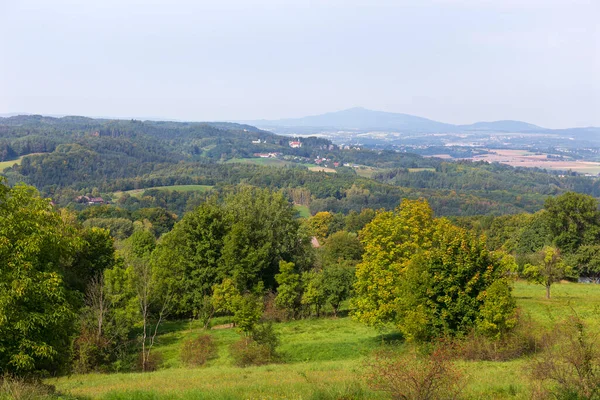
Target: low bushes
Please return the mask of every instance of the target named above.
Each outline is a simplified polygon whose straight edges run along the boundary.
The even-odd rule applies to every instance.
[[[208,360],[216,357],[217,353],[217,347],[210,335],[203,335],[196,338],[186,340],[183,345],[181,353],[181,358],[184,364],[191,366],[197,366],[204,365]]]
[[[598,346],[598,332],[591,332],[579,317],[573,315],[555,327],[554,345],[531,362],[529,368],[533,385],[533,398],[543,399],[547,398],[570,399],[600,399],[600,350]]]
[[[466,383],[463,372],[457,367],[452,360],[451,354],[445,346],[436,346],[429,354],[423,355],[414,350],[410,352],[399,354],[389,351],[376,352],[367,364],[368,371],[366,376],[368,384],[374,389],[389,393],[392,399],[403,399],[410,400],[459,399]]]
[[[278,355],[276,351],[279,341],[278,337],[274,331],[271,323],[264,323],[255,326],[248,336],[243,337],[238,341],[231,345],[230,351],[236,365],[240,366],[257,365],[262,365],[274,362],[278,360]]]
[[[455,356],[466,360],[475,361],[506,361],[533,354],[542,351],[551,342],[549,333],[539,327],[529,318],[525,318],[519,315],[515,327],[511,330],[498,337],[489,337],[476,330],[472,331],[471,333],[461,340],[457,340],[453,342],[453,349]]]

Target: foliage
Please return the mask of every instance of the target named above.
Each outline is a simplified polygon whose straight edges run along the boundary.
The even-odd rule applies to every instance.
[[[546,200],[545,206],[548,216],[548,223],[556,245],[559,249],[565,253],[572,253],[576,251],[579,246],[593,244],[600,238],[600,214],[598,201],[591,196],[572,192],[568,192],[560,196],[551,197]]]
[[[278,284],[277,296],[275,300],[277,306],[287,310],[289,317],[294,318],[299,308],[301,301],[301,286],[300,275],[295,270],[295,264],[291,262],[286,262],[282,260],[279,264],[279,273],[274,276]]]
[[[575,268],[575,273],[581,277],[591,278],[597,282],[600,278],[600,245],[596,244],[594,245],[584,245],[578,248],[576,252],[569,257],[567,262]]]
[[[428,248],[431,244],[434,223],[431,209],[425,201],[403,200],[395,212],[378,212],[374,219],[360,232],[361,240],[364,247],[363,261],[356,266],[355,296],[353,302],[355,309],[354,317],[359,321],[372,325],[379,325],[386,324],[396,319],[397,308],[395,304],[400,294],[398,290],[402,276],[411,257],[420,250]]]
[[[329,212],[318,212],[307,220],[312,235],[316,237],[321,242],[328,236],[329,232],[329,226],[334,216]]]
[[[353,263],[341,261],[341,262],[326,266],[323,270],[323,289],[325,298],[332,308],[335,316],[337,316],[341,303],[349,298],[353,288],[355,273],[355,268]]]
[[[313,270],[302,273],[302,279],[303,291],[302,293],[301,304],[309,308],[309,315],[310,313],[310,308],[314,307],[316,316],[319,317],[321,309],[325,304],[327,299],[324,286],[324,275],[322,271]]]
[[[65,286],[63,274],[80,243],[73,235],[73,231],[54,210],[48,200],[41,199],[33,188],[24,186],[6,187],[0,181],[0,373],[26,374],[41,370],[56,371],[67,364],[69,352],[69,337],[74,331],[75,309],[72,295]]]
[[[251,332],[251,337],[255,342],[268,348],[272,357],[277,357],[277,349],[280,344],[280,340],[279,337],[275,331],[271,322],[267,322],[265,323],[261,323],[254,326]]]
[[[356,307],[355,316],[358,320],[372,325],[393,324],[410,340],[429,340],[434,337],[468,332],[481,318],[499,328],[508,324],[514,311],[514,301],[510,300],[510,292],[498,286],[492,289],[493,301],[489,300],[485,308],[486,314],[482,316],[481,311],[485,303],[486,291],[502,273],[502,264],[499,259],[488,251],[484,240],[463,229],[452,225],[448,220],[442,219],[435,220],[426,202],[404,202],[396,213],[381,213],[361,232],[365,251],[362,262],[357,266],[354,303]]]
[[[241,339],[230,346],[230,353],[234,360],[235,365],[242,367],[253,365],[261,365],[268,364],[276,360],[275,355],[271,353],[271,350],[269,346],[265,344],[260,344],[250,337],[242,337]]]
[[[536,254],[536,263],[532,265],[531,264],[525,265],[524,274],[530,281],[544,285],[546,289],[546,298],[550,299],[550,293],[551,285],[561,280],[572,273],[572,268],[563,262],[560,252],[557,248],[551,246],[547,246]]]
[[[279,261],[294,262],[302,268],[309,263],[311,252],[308,238],[302,234],[292,206],[285,199],[282,194],[246,187],[229,196],[221,203],[214,199],[201,205],[196,211],[187,214],[174,226],[173,230],[162,236],[152,256],[152,260],[162,280],[173,288],[175,311],[178,315],[190,315],[199,308],[205,296],[212,296],[214,285],[230,279],[241,294],[262,285],[268,289],[274,289],[276,284],[275,277],[279,270]]]
[[[480,316],[477,322],[477,330],[484,335],[495,339],[499,339],[515,327],[517,323],[516,305],[516,301],[512,295],[512,288],[506,279],[498,279],[491,284],[481,295],[483,302],[479,310]]]
[[[205,364],[208,360],[217,357],[217,348],[211,335],[204,334],[196,338],[191,338],[184,341],[181,352],[181,358],[184,364],[194,366],[200,366]]]
[[[346,260],[351,261],[357,261],[361,259],[363,249],[357,234],[344,231],[338,231],[329,236],[322,247],[322,259],[325,264],[330,264]]]
[[[233,320],[238,329],[247,335],[251,333],[254,328],[256,323],[260,320],[263,310],[263,306],[262,299],[259,299],[255,294],[247,293],[242,296],[238,296],[235,300],[233,307]]]

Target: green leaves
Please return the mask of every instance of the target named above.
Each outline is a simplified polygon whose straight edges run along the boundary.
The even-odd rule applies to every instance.
[[[76,308],[69,302],[70,297],[63,282],[62,272],[70,265],[72,258],[82,242],[75,238],[74,231],[53,209],[48,200],[41,199],[33,188],[24,186],[9,188],[0,183],[0,373],[14,373],[23,374],[42,369],[54,370],[63,366],[68,355],[68,337],[72,331]]]
[[[509,298],[498,306],[491,302],[484,308],[486,290],[499,278],[508,262],[489,253],[483,239],[453,225],[447,219],[435,219],[426,201],[404,201],[396,211],[380,213],[360,232],[365,250],[363,260],[357,267],[355,289],[357,294],[354,300],[354,317],[360,321],[373,325],[393,324],[409,339],[420,341],[429,340],[433,337],[467,332],[482,318],[494,325],[489,330],[502,329],[504,318],[509,318],[514,308]],[[498,317],[497,309],[501,309],[502,318]],[[487,310],[485,316],[480,316],[483,309]]]

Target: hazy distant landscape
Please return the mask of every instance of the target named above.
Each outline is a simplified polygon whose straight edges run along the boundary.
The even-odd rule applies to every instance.
[[[0,400],[600,400],[600,18],[599,0],[290,0],[0,1]]]

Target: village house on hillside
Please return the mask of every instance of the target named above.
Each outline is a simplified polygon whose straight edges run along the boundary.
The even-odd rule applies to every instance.
[[[292,148],[298,148],[302,147],[302,143],[299,141],[289,141],[289,146]]]
[[[89,205],[108,204],[102,197],[81,196],[77,196],[75,199],[75,202],[80,203],[84,203]]]

